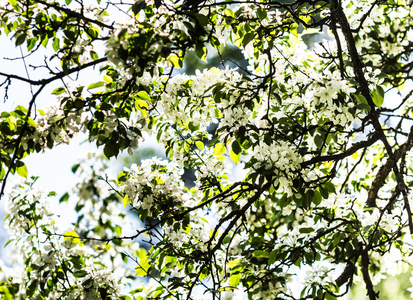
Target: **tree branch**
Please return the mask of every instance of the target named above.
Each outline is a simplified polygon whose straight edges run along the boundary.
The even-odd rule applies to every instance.
[[[19,76],[17,75],[0,72],[0,76],[2,76],[6,77],[10,79],[15,79],[32,84],[30,85],[41,86],[46,85],[56,80],[62,79],[68,75],[82,70],[92,66],[95,66],[100,63],[104,62],[108,60],[107,57],[104,57],[88,63],[86,63],[81,66],[75,67],[70,69],[66,72],[62,71],[49,78],[40,80],[33,80]]]
[[[66,13],[69,16],[78,18],[88,22],[93,23],[107,29],[113,30],[115,28],[111,25],[108,25],[104,23],[97,20],[91,19],[87,17],[82,14],[64,7],[60,6],[60,4],[56,2],[47,2],[40,0],[35,1],[37,2],[44,5],[49,8],[53,8],[57,11]]]
[[[376,207],[376,200],[378,192],[383,185],[391,170],[392,170],[393,164],[398,162],[405,152],[410,151],[413,146],[413,127],[412,125],[409,135],[408,140],[400,147],[394,153],[394,162],[389,158],[384,165],[380,168],[376,175],[374,180],[368,193],[367,206],[370,207]]]
[[[356,143],[350,148],[340,153],[336,154],[322,156],[318,156],[311,159],[302,163],[301,162],[301,167],[304,168],[310,165],[312,165],[316,163],[327,161],[335,161],[340,160],[352,155],[360,149],[369,147],[379,140],[380,140],[380,136],[378,133],[374,132],[372,136],[368,140],[362,141]]]
[[[413,224],[410,206],[408,200],[407,189],[402,175],[399,171],[398,167],[396,163],[397,161],[393,152],[393,150],[388,141],[379,121],[376,109],[369,90],[369,85],[364,75],[363,68],[363,64],[358,53],[352,32],[346,16],[337,0],[330,0],[330,7],[332,22],[338,22],[340,25],[344,36],[346,40],[355,75],[355,79],[359,84],[361,93],[366,99],[371,108],[371,112],[370,113],[373,126],[376,132],[380,134],[380,140],[382,141],[389,156],[389,162],[396,176],[396,179],[402,193],[405,204],[405,208],[408,215],[410,233],[413,234]]]
[[[362,271],[363,278],[366,285],[367,293],[367,294],[370,300],[374,300],[378,299],[379,295],[380,294],[375,292],[373,286],[369,273],[368,267],[370,262],[369,261],[368,251],[364,251],[361,255]]]

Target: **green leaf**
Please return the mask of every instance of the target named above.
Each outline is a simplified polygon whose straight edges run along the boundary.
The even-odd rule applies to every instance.
[[[321,203],[322,199],[322,197],[319,191],[315,190],[314,192],[313,201],[314,204],[319,205]]]
[[[21,112],[21,115],[26,115],[28,113],[28,109],[20,105],[19,105],[15,108],[15,112],[19,112],[17,113]]]
[[[227,267],[231,269],[238,265],[241,261],[241,259],[236,259],[234,260],[233,260],[229,262],[228,262],[227,266],[229,266]]]
[[[214,146],[213,151],[214,155],[221,155],[225,153],[226,152],[226,148],[223,143],[218,143]]]
[[[46,49],[48,42],[49,39],[47,35],[45,35],[41,43]]]
[[[268,265],[272,265],[275,261],[277,256],[277,252],[278,254],[277,250],[275,250],[271,251],[271,252],[268,259]]]
[[[182,59],[175,55],[171,55],[169,58],[169,59],[173,66],[177,68],[181,68],[183,67],[183,63]]]
[[[58,88],[55,88],[57,89],[53,90],[52,94],[57,95],[64,93],[66,90],[62,87]]]
[[[146,116],[148,108],[148,105],[144,100],[138,99],[136,100],[135,101],[135,108],[139,110],[140,112],[141,110],[142,115],[145,116]]]
[[[151,99],[147,92],[145,91],[139,91],[137,94],[137,96],[144,100],[149,101],[151,101]]]
[[[136,15],[143,9],[146,7],[146,2],[142,0],[138,0],[140,1],[136,1],[135,4],[133,4],[131,8],[132,12]]]
[[[69,39],[69,40],[74,42],[76,40],[76,36],[77,32],[70,30],[63,30],[64,35]]]
[[[13,241],[14,240],[10,239],[5,243],[4,248],[6,248],[6,247],[9,243]],[[5,216],[7,217],[10,215]],[[5,219],[6,221],[6,218]]]
[[[200,275],[199,276],[199,280],[201,280],[205,278],[208,274],[209,272],[208,273],[208,268],[206,267],[205,266],[202,270]]]
[[[184,148],[185,152],[189,152],[190,148],[190,144],[186,141],[184,143]]]
[[[147,258],[146,258],[139,260],[139,267],[138,265],[135,269],[136,271],[136,275],[143,277],[148,275],[148,273],[150,266],[148,262]]]
[[[101,87],[105,85],[105,83],[101,81],[98,82],[94,83],[93,83],[88,86],[87,90],[89,90]]]
[[[366,113],[370,112],[371,108],[370,105],[369,105],[365,103],[360,103],[362,104],[358,104],[357,107],[357,108],[366,112]]]
[[[74,173],[76,173],[76,172],[78,169],[80,165],[81,164],[76,164],[71,167],[71,171]]]
[[[34,292],[36,291],[37,287],[39,284],[38,280],[33,280],[28,287],[26,291],[26,294],[28,298],[32,298],[30,297],[33,296]]]
[[[270,254],[266,251],[262,250],[255,250],[253,253],[253,257],[261,257],[268,258]]]
[[[321,195],[324,199],[328,199],[329,195],[328,191],[321,186],[320,185],[318,189]]]
[[[384,90],[379,86],[377,86],[376,89],[371,92],[372,98],[373,101],[376,106],[380,108],[382,106],[384,99]]]
[[[241,156],[241,153],[237,154],[232,150],[234,149],[231,149],[230,152],[230,156],[236,166],[239,161]]]
[[[54,51],[57,52],[59,50],[59,46],[60,42],[59,38],[54,38],[53,41],[52,46]]]
[[[12,135],[13,132],[16,126],[16,123],[9,119],[5,121],[0,123],[0,132],[4,135]]]
[[[18,46],[24,43],[26,39],[27,35],[26,37],[26,34],[22,33],[24,34],[21,34],[16,38],[15,45]]]
[[[302,227],[304,228],[300,228],[299,231],[301,233],[310,233],[314,231],[314,228],[310,227]]]
[[[188,123],[188,128],[193,132],[199,129],[200,128],[200,124],[198,123],[195,127],[194,122],[193,123],[192,121]]]
[[[103,151],[105,156],[108,158],[110,158],[114,156],[115,156],[116,158],[119,153],[119,145],[117,143],[113,142],[108,142],[105,146]]]
[[[199,150],[204,150],[204,145],[202,141],[196,141],[195,144]]]
[[[125,207],[130,203],[132,202],[130,200],[128,194],[126,194],[123,198],[123,206]]]
[[[28,39],[27,40],[27,50],[29,51],[33,49],[36,44],[37,38],[30,38]]]
[[[250,43],[253,38],[254,38],[255,34],[254,32],[248,32],[243,38],[242,43],[244,47],[248,45],[248,43]]]
[[[112,77],[108,76],[109,75],[104,75],[103,77],[104,81],[108,84],[112,83],[113,81]]]
[[[325,300],[337,300],[337,297],[334,296],[329,294],[330,293],[325,293]]]
[[[28,172],[26,166],[23,162],[20,161],[20,165],[21,166],[17,167],[17,173],[19,176],[27,178],[28,174]]]
[[[206,61],[207,53],[207,49],[205,45],[201,44],[197,44],[195,48],[195,52],[199,59]]]
[[[63,197],[60,197],[59,202],[60,203],[64,202],[68,202],[69,197],[69,193],[67,191],[66,193],[61,196]]]
[[[94,61],[98,59],[99,58],[97,53],[94,51],[90,51],[90,55],[91,57]]]
[[[0,180],[4,178],[5,174],[5,169],[1,164],[0,162]]]
[[[86,272],[88,271],[82,270],[78,270],[80,271],[75,271],[73,274],[75,278],[85,277],[88,273]]]
[[[90,27],[92,28],[87,28],[86,31],[87,34],[91,40],[96,39],[98,37],[99,33],[99,29],[95,27]]]
[[[260,6],[257,10],[257,12],[258,16],[261,21],[267,17],[267,14],[266,10],[261,7]]]
[[[241,274],[242,273],[238,272],[235,274],[231,274],[230,277],[229,285],[235,287],[239,285],[241,278]]]
[[[363,95],[355,95],[356,101],[360,104],[364,104],[362,103],[367,104],[368,104],[367,100],[366,99]]]
[[[289,32],[293,34],[294,36],[298,37],[298,33],[297,31],[298,25],[295,23],[291,24],[290,27]]]
[[[241,154],[242,150],[238,142],[238,140],[237,142],[236,140],[232,143],[231,148],[236,155]]]
[[[117,180],[120,182],[125,182],[128,178],[128,174],[130,173],[123,171],[121,171],[118,176]]]
[[[147,110],[149,106],[148,105],[144,100],[139,99],[135,101],[135,108],[140,110],[144,109],[145,111]]]
[[[330,193],[335,193],[336,191],[335,186],[332,182],[328,181],[330,182],[326,182],[324,185],[324,188]]]
[[[68,231],[66,232],[65,232],[63,236],[64,236],[64,241],[70,241],[71,243],[80,244],[80,240],[78,234],[74,231]]]
[[[376,90],[378,94],[381,98],[384,98],[385,93],[383,88],[381,86],[377,85],[376,88]]]
[[[27,120],[27,124],[34,128],[37,128],[37,124],[35,122],[32,118],[28,117]]]
[[[195,16],[200,25],[203,26],[203,27],[208,25],[209,23],[209,18],[206,16],[202,14],[196,13],[195,12]]]
[[[323,144],[323,140],[321,136],[317,134],[314,138],[314,142],[317,147],[317,148],[321,148]]]
[[[17,0],[9,0],[9,2],[13,7],[17,5]]]
[[[235,16],[234,12],[230,9],[225,9],[224,12],[225,15],[229,17],[235,18]]]

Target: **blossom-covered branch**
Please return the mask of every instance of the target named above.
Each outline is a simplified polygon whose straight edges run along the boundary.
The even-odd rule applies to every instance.
[[[388,2],[370,0],[356,1],[189,1],[150,0],[140,1],[81,1],[12,0],[0,2],[0,29],[19,47],[29,52],[24,58],[33,67],[24,75],[0,69],[0,74],[5,80],[0,86],[10,98],[8,88],[16,84],[28,83],[35,93],[27,95],[27,104],[0,114],[0,180],[9,215],[6,219],[18,259],[25,262],[18,278],[3,282],[0,294],[8,297],[62,299],[195,299],[201,294],[213,299],[247,297],[251,299],[335,299],[347,293],[354,282],[364,282],[369,299],[378,299],[375,285],[387,274],[395,275],[402,263],[411,264],[413,226],[410,196],[413,174],[412,93],[410,79],[413,29],[410,5],[401,0]],[[64,228],[49,204],[55,193],[46,193],[36,187],[34,170],[27,170],[23,159],[34,152],[51,151],[59,143],[69,143],[77,134],[85,134],[98,151],[72,166],[80,181],[59,199],[73,204],[77,217],[72,228]],[[164,149],[165,157],[148,159],[127,166],[118,174],[112,174],[108,159],[134,153],[149,135]],[[53,89],[54,105],[48,109],[35,110],[38,99],[51,85]],[[27,180],[5,197],[5,188],[14,173]],[[222,54],[229,49],[240,54],[240,61]],[[41,53],[47,57],[42,65],[30,60]],[[139,277],[144,277],[148,284],[140,285]],[[187,66],[191,63],[198,67],[192,72]],[[301,283],[299,292],[294,284],[297,280]]]

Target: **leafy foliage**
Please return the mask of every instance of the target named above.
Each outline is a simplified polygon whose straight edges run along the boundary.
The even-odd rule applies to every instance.
[[[413,128],[411,124],[413,103],[410,85],[413,27],[411,8],[404,0],[376,1],[331,0],[327,1],[187,1],[141,0],[129,2],[104,0],[88,1],[11,0],[0,2],[0,31],[29,53],[22,59],[28,71],[35,73],[45,67],[49,74],[41,79],[33,79],[2,70],[0,74],[6,99],[10,85],[26,83],[32,88],[26,105],[0,114],[0,176],[2,197],[12,173],[27,179],[7,197],[10,242],[23,265],[11,274],[5,265],[1,267],[5,279],[0,283],[0,293],[4,299],[182,299],[237,297],[247,294],[249,299],[336,299],[347,292],[354,281],[363,280],[370,300],[379,299],[374,286],[386,274],[394,275],[403,263],[411,264],[413,226],[411,204]],[[73,164],[72,171],[79,176],[79,183],[60,198],[60,202],[74,201],[77,218],[72,229],[62,229],[52,204],[56,195],[39,190],[24,163],[25,156],[68,142],[79,133],[85,133],[104,155],[90,154],[86,160]],[[125,169],[116,176],[108,175],[107,159],[127,152],[132,155],[145,135],[153,136],[165,150],[166,159],[149,159]],[[208,52],[218,52],[219,65],[180,72],[191,55],[208,62]],[[46,88],[61,82],[52,92],[57,104],[45,111],[36,109],[36,102]],[[38,52],[46,52],[44,65],[28,67],[25,61]],[[97,76],[77,83],[73,78],[93,68]],[[195,171],[193,186],[183,180],[184,170]],[[140,217],[141,225],[129,224],[128,210]],[[243,58],[230,59],[224,52],[234,48]],[[149,279],[148,284],[139,285],[137,278]],[[293,280],[303,273],[298,289]],[[312,36],[320,36],[320,44],[312,42]],[[144,239],[148,248],[138,244]]]

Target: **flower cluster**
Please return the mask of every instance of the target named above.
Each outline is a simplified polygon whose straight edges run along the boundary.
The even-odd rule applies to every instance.
[[[255,170],[263,168],[266,171],[271,171],[273,175],[273,180],[275,181],[275,185],[279,185],[280,191],[289,194],[287,195],[292,195],[294,192],[292,185],[293,179],[297,177],[301,168],[300,165],[303,159],[297,152],[291,144],[285,141],[279,140],[281,141],[274,141],[270,144],[261,141],[254,149],[251,161],[255,162],[253,166]]]
[[[85,119],[85,115],[83,110],[72,111],[66,115],[59,107],[49,107],[46,112],[39,110],[39,114],[36,122],[31,118],[26,115],[28,111],[19,106],[12,113],[4,113],[0,119],[0,123],[4,124],[12,132],[11,139],[3,134],[0,138],[0,144],[5,151],[9,154],[13,152],[13,146],[15,141],[19,140],[22,148],[26,151],[33,147],[38,151],[50,148],[57,144],[64,143],[68,144],[71,139],[79,132],[85,130],[83,123]]]
[[[1,276],[8,276],[13,284],[21,285],[17,297],[30,297],[43,294],[41,287],[46,284],[57,286],[49,292],[48,297],[55,299],[76,299],[80,297],[86,299],[97,298],[103,291],[108,295],[119,299],[124,282],[120,281],[120,276],[131,273],[126,266],[122,266],[118,251],[110,247],[103,252],[98,250],[93,243],[84,244],[74,231],[68,231],[62,237],[55,232],[61,232],[61,220],[52,210],[53,193],[46,194],[44,191],[34,188],[34,181],[29,181],[13,189],[10,200],[7,204],[7,229],[11,236],[10,241],[14,242],[13,257],[17,262],[26,262],[23,267],[14,269],[13,274],[5,267],[1,269]],[[118,263],[116,271],[107,267],[116,262]],[[126,243],[121,249],[126,249]],[[130,251],[134,248],[131,244]]]
[[[155,212],[164,210],[161,208],[165,206],[171,209],[178,205],[182,205],[187,206],[192,203],[189,193],[183,192],[184,186],[180,176],[182,172],[176,164],[171,163],[155,158],[143,161],[141,166],[133,165],[129,168],[125,168],[119,176],[121,190],[127,197],[132,206],[139,207],[148,212],[149,216],[156,217]]]

